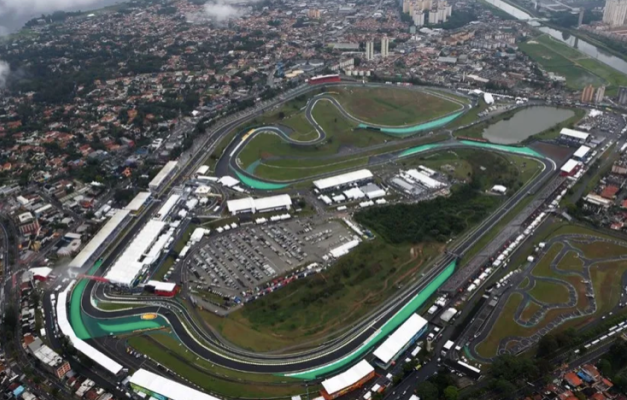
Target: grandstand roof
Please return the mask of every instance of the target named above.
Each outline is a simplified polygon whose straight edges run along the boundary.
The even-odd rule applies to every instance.
[[[116,376],[123,368],[120,364],[110,358],[77,337],[69,321],[66,308],[69,293],[76,281],[74,279],[59,295],[57,301],[57,321],[59,328],[64,335],[68,337],[75,349],[79,351],[110,372]]]
[[[69,263],[69,267],[81,268],[110,236],[129,214],[130,210],[118,210],[100,230],[74,259]]]
[[[175,168],[177,167],[177,161],[169,161],[150,182],[149,185],[150,188],[158,188]]]
[[[172,194],[163,204],[157,213],[157,218],[161,220],[165,219],[167,215],[168,215],[179,200],[181,196],[177,194]]]
[[[141,387],[172,400],[219,400],[217,398],[186,386],[179,383],[143,369],[140,369],[130,377],[130,383]]]
[[[146,264],[142,259],[146,254],[148,263],[153,261],[156,252],[153,247],[159,247],[158,250],[162,249],[166,241],[162,240],[155,242],[163,229],[167,225],[164,221],[150,220],[145,225],[126,248],[107,272],[105,278],[109,280],[113,283],[130,286]]]
[[[205,175],[209,170],[209,166],[207,165],[201,165],[203,166],[199,167],[196,173],[200,175]]]
[[[131,211],[136,211],[140,209],[145,203],[147,201],[151,194],[150,192],[139,192],[134,198],[134,199],[123,209]]]
[[[361,170],[355,171],[335,176],[314,181],[314,185],[318,190],[323,190],[367,179],[371,179],[373,175],[370,170],[363,169]]]
[[[292,202],[290,196],[286,194],[285,194],[256,199],[249,197],[227,201],[227,207],[230,212],[234,213],[246,211],[254,212],[258,211],[262,212],[283,207],[291,208]]]
[[[581,158],[585,157],[589,152],[591,150],[590,147],[585,146],[581,146],[574,154],[574,157]]]
[[[171,292],[172,291],[176,288],[176,284],[172,282],[165,282],[153,280],[149,280],[146,284],[146,286],[149,286],[154,287],[155,290],[163,291],[167,291]]]
[[[322,386],[328,394],[333,394],[351,386],[358,382],[365,377],[374,372],[374,368],[365,360],[363,360],[346,371],[322,382]]]
[[[373,354],[384,363],[388,364],[401,350],[411,340],[428,324],[427,320],[415,313],[408,319],[391,335],[375,350]]]
[[[561,135],[572,137],[581,140],[587,140],[590,135],[587,133],[567,128],[562,128],[560,132],[560,136]]]
[[[573,159],[569,159],[561,168],[560,170],[563,172],[570,173],[579,165],[578,161],[577,161]]]

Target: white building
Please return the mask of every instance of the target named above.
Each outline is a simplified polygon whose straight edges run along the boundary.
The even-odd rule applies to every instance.
[[[151,181],[148,186],[152,192],[158,191],[161,186],[170,176],[178,167],[178,161],[169,161],[159,172]]]
[[[621,26],[626,24],[627,14],[627,0],[606,0],[603,16],[603,22],[611,27]]]
[[[381,54],[382,58],[384,58],[388,57],[389,53],[389,39],[387,36],[383,36],[381,40]]]
[[[227,209],[233,215],[244,213],[269,212],[279,210],[287,210],[291,209],[292,203],[290,196],[286,194],[256,199],[250,197],[227,201]]]
[[[360,182],[371,180],[373,178],[373,174],[368,169],[363,169],[361,170],[355,171],[331,177],[327,178],[320,179],[313,182],[315,188],[320,191],[324,191],[341,187]]]
[[[366,44],[366,60],[370,61],[374,59],[374,42],[372,41],[367,41]]]

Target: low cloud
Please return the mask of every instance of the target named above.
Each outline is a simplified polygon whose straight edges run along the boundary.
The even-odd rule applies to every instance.
[[[96,4],[99,0],[0,0],[0,15],[4,14],[15,13],[19,15],[31,15],[41,13],[46,13],[54,11],[74,9],[78,7],[83,7]]]
[[[0,60],[0,89],[4,88],[8,79],[8,77],[10,73],[10,69],[9,64],[5,62]]]
[[[225,0],[213,0],[205,3],[204,8],[205,15],[212,20],[216,22],[221,23],[240,17],[244,14],[245,10],[237,6],[243,6],[255,2],[254,0],[250,1],[238,1],[236,6],[233,1]]]

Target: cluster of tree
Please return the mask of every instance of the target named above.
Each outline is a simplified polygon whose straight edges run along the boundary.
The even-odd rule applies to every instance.
[[[447,198],[440,197],[433,200],[414,204],[397,204],[384,207],[371,208],[360,212],[355,215],[358,222],[371,228],[388,241],[392,243],[416,243],[428,241],[444,242],[453,236],[458,235],[470,226],[482,220],[498,204],[499,199],[492,196],[483,195],[477,191],[475,185],[464,185]]]
[[[450,30],[461,28],[470,22],[477,19],[477,17],[474,11],[468,10],[455,10],[451,15],[446,22],[439,24],[431,25],[436,28],[440,28]]]
[[[570,12],[562,12],[558,13],[554,13],[551,15],[550,22],[561,27],[566,28],[573,28],[577,27],[579,18],[579,14],[574,14]],[[584,12],[583,24],[589,24],[596,21],[601,20],[601,14],[589,12]]]
[[[621,340],[617,340],[599,362],[597,366],[600,372],[611,380],[621,392],[627,391],[627,343]]]

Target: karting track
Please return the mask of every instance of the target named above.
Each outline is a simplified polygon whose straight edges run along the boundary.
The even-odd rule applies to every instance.
[[[575,319],[583,319],[587,316],[593,316],[600,309],[596,299],[602,293],[595,293],[591,271],[591,267],[626,260],[627,254],[597,258],[591,258],[586,256],[585,252],[575,246],[579,243],[587,244],[603,242],[622,247],[627,251],[627,246],[625,242],[587,234],[563,234],[555,237],[546,242],[545,252],[557,243],[563,246],[551,262],[549,267],[556,277],[537,276],[533,273],[534,269],[542,260],[545,255],[538,256],[534,262],[528,263],[518,276],[512,280],[512,288],[501,296],[501,300],[485,325],[487,327],[474,339],[470,349],[472,356],[487,363],[491,360],[477,353],[477,346],[492,334],[492,330],[498,319],[502,317],[504,307],[511,295],[515,293],[521,296],[522,300],[512,317],[514,323],[529,329],[529,336],[507,336],[500,339],[496,355],[509,354],[517,354],[527,349],[536,343],[546,334]],[[545,302],[533,297],[529,292],[539,280],[564,286],[569,294],[566,302]],[[581,270],[563,270],[558,267],[568,252],[576,254],[581,263]],[[559,277],[578,277],[585,287],[585,307],[578,306],[582,295],[572,283]],[[526,306],[530,302],[538,304],[540,308],[526,320],[521,317]],[[622,274],[621,283],[616,286],[623,287],[627,281],[627,270]],[[526,277],[528,283],[523,287],[518,286]],[[548,313],[553,310],[549,321],[544,321]]]
[[[192,317],[177,301],[157,298],[146,307],[114,311],[103,311],[94,306],[91,297],[98,286],[95,281],[90,281],[74,290],[72,300],[76,296],[85,319],[91,318],[101,322],[104,327],[112,327],[120,323],[131,326],[143,327],[139,322],[155,324],[156,320],[141,320],[141,314],[154,313],[164,318],[183,343],[198,355],[221,366],[242,371],[284,374],[305,379],[312,379],[335,372],[360,358],[383,338],[399,325],[438,289],[454,273],[457,257],[462,255],[471,247],[493,226],[529,193],[533,193],[557,170],[554,162],[531,149],[461,141],[448,141],[440,143],[420,146],[373,158],[373,163],[385,163],[404,157],[452,148],[475,147],[499,152],[514,153],[536,159],[543,164],[543,171],[504,202],[500,208],[478,226],[467,232],[447,254],[437,261],[435,265],[425,276],[403,290],[342,336],[315,349],[287,355],[269,355],[252,353],[221,342],[214,336],[196,325]],[[238,176],[243,172],[235,169],[234,160],[242,138],[237,137],[229,146],[220,160],[216,171],[218,176],[233,172]],[[112,251],[96,275],[102,274],[124,249],[126,241],[122,240]],[[133,237],[150,217],[157,203],[149,208],[127,234]],[[218,132],[221,137],[240,124],[240,121]],[[249,178],[262,184],[276,184],[271,182],[265,182]],[[73,327],[81,323],[72,320]],[[127,297],[125,301],[138,301]],[[133,319],[139,325],[132,325]],[[139,303],[147,301],[143,298]]]

